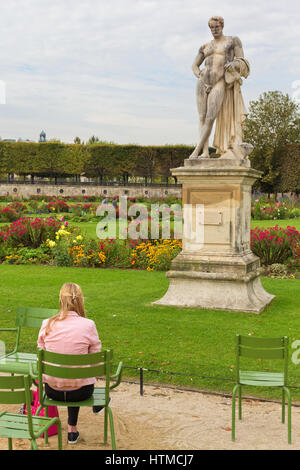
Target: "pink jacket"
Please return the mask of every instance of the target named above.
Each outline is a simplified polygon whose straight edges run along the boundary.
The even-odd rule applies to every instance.
[[[48,319],[43,321],[39,334],[37,344],[39,348],[49,351],[65,354],[85,354],[99,352],[101,351],[101,344],[94,321],[80,316],[76,312],[70,311],[65,319],[61,321],[57,321],[53,323],[49,332],[46,337],[45,330]],[[61,390],[72,390],[77,389],[83,386],[96,383],[96,378],[78,379],[64,379],[51,377],[44,375],[43,382],[47,382],[52,389]]]

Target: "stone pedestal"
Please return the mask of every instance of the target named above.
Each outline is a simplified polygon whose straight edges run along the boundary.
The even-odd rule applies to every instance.
[[[184,213],[183,251],[172,261],[170,270],[166,274],[170,281],[169,289],[162,299],[158,300],[154,304],[239,311],[259,313],[270,303],[274,296],[267,293],[261,285],[260,276],[260,261],[250,250],[251,188],[256,179],[260,177],[261,173],[250,168],[249,160],[244,162],[226,159],[186,159],[184,166],[172,170],[172,175],[176,176],[182,185],[182,202],[185,209],[190,205],[188,211]],[[192,230],[187,236],[187,226]]]

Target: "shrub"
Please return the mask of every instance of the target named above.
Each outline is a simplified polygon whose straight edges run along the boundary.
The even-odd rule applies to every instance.
[[[71,255],[73,259],[73,264],[77,266],[83,266],[96,267],[105,264],[106,258],[105,254],[102,248],[101,242],[92,239],[84,241],[80,235],[73,240],[73,245],[70,250]]]
[[[266,275],[273,278],[287,278],[288,276],[288,270],[287,266],[282,264],[277,263],[269,266],[267,268],[265,272]]]
[[[12,222],[18,220],[19,216],[20,218],[20,213],[17,212],[13,207],[7,206],[3,208],[0,207],[0,222]]]
[[[54,212],[58,213],[61,212],[69,212],[69,206],[64,201],[60,200],[57,199],[57,200],[49,202],[46,207],[49,213]]]
[[[255,254],[260,258],[262,265],[285,264],[295,258],[300,242],[300,233],[294,228],[288,226],[286,229],[276,226],[263,230],[262,230],[257,227],[251,231],[251,248],[254,254]]]
[[[81,204],[77,204],[75,205],[71,205],[69,210],[70,210],[71,213],[74,214],[75,217],[79,217],[81,216],[83,211],[82,210]]]
[[[287,219],[291,218],[300,217],[300,209],[293,204],[291,200],[287,198],[282,198],[279,203],[273,198],[275,197],[269,198],[265,196],[261,196],[260,198],[252,201],[251,214],[252,218],[258,220],[272,220]]]
[[[156,271],[164,271],[169,270],[172,259],[179,254],[182,248],[182,242],[179,240],[172,240],[169,239],[165,240],[153,240],[140,243],[134,250],[132,254],[132,259],[131,264],[149,271],[155,270]]]
[[[138,241],[108,239],[110,240],[99,240],[99,250],[103,252],[105,256],[105,266],[108,266],[122,268],[131,268],[132,253],[132,249],[137,245]]]
[[[28,208],[34,212],[37,212],[40,208],[40,204],[38,200],[33,199],[28,202]]]
[[[38,248],[32,249],[34,248],[28,248],[26,247],[18,249],[17,253],[12,254],[11,256],[7,256],[3,264],[48,264],[50,260],[50,257],[47,251],[43,245]]]
[[[54,237],[56,231],[60,228],[60,223],[56,219],[50,218],[45,219],[41,218],[21,218],[11,224],[9,230],[5,233],[4,237],[4,241],[10,246],[15,247],[20,245],[30,247],[37,248],[49,238]]]
[[[83,214],[89,214],[94,215],[96,208],[94,204],[90,203],[84,203],[86,204],[77,203],[79,204],[71,205],[69,209],[71,213],[72,213],[76,216],[80,216]]]
[[[72,266],[73,262],[73,259],[71,254],[69,245],[68,240],[62,240],[58,243],[54,245],[53,250],[54,261],[57,266]]]
[[[13,208],[17,213],[21,213],[26,211],[27,209],[26,205],[18,201],[15,201],[8,204],[8,207]]]

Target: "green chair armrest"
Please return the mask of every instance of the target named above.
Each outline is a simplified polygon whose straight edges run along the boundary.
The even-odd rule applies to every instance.
[[[37,379],[38,377],[38,375],[37,371],[36,374],[33,370],[33,366],[32,362],[29,362],[29,375],[30,375],[32,379]],[[36,383],[35,381],[35,385],[37,385]]]
[[[0,332],[3,331],[16,331],[19,329],[17,328],[0,328]]]
[[[117,369],[116,373],[111,376],[110,375],[110,379],[117,379],[115,383],[111,386],[110,385],[110,390],[111,390],[116,387],[120,384],[122,375],[123,367],[123,362],[120,362]]]

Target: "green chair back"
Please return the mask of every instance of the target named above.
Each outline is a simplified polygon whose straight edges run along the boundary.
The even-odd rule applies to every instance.
[[[4,437],[8,438],[9,446],[9,450],[12,450],[12,438],[31,439],[31,448],[35,450],[38,449],[36,439],[48,431],[49,427],[55,423],[58,427],[58,448],[62,450],[62,445],[61,424],[59,418],[48,418],[37,416],[32,417],[31,405],[33,398],[33,394],[31,389],[33,380],[29,375],[22,375],[18,376],[0,376],[0,404],[26,404],[27,412],[26,416],[15,413],[10,413],[4,412],[0,413],[0,437]]]
[[[27,419],[28,429],[30,436],[34,439],[33,423],[32,418],[31,408],[31,404],[33,400],[33,394],[31,388],[33,381],[31,377],[22,375],[20,376],[0,376],[0,404],[21,404],[25,403],[27,410]]]
[[[57,309],[50,309],[34,307],[26,307],[22,306],[16,308],[16,327],[23,327],[40,328],[42,324],[42,321],[57,314],[60,311]]]
[[[42,383],[42,378],[43,374],[53,377],[68,379],[79,379],[97,377],[106,377],[106,404],[109,404],[110,379],[112,367],[113,353],[112,349],[97,353],[76,355],[70,354],[62,354],[38,349],[38,377],[39,383]],[[40,397],[40,403],[43,404],[43,392],[42,387],[39,387]]]
[[[43,320],[51,317],[57,314],[60,311],[56,309],[50,309],[34,307],[27,307],[21,306],[16,308],[15,328],[0,328],[0,332],[9,331],[16,331],[16,342],[13,351],[9,354],[10,356],[18,352],[19,352],[19,347],[21,332],[22,327],[26,327],[38,329],[41,327]]]
[[[277,359],[283,361],[284,383],[286,386],[288,377],[288,350],[289,338],[285,336],[277,338],[259,338],[251,336],[236,335],[236,344],[237,382],[239,382],[240,357],[243,357],[253,359]]]
[[[19,404],[26,403],[28,397],[30,405],[33,398],[32,390],[31,392],[30,388],[32,384],[32,379],[28,377],[22,376],[0,376],[0,404]]]
[[[112,411],[109,406],[110,402],[110,390],[119,385],[122,375],[122,362],[119,363],[116,374],[111,374],[112,368],[113,350],[106,350],[101,352],[89,354],[62,354],[38,349],[38,365],[37,363],[39,385],[43,382],[43,375],[64,379],[78,379],[96,377],[105,379],[105,387],[95,387],[93,395],[90,399],[78,402],[72,402],[72,406],[100,406],[105,408],[104,413],[104,443],[106,444],[107,440],[108,420],[109,419],[111,433],[112,449],[116,450],[116,444]],[[62,406],[69,406],[67,402],[56,401],[48,398],[44,392],[43,387],[39,386],[39,397],[40,405],[39,409],[44,408],[47,417],[47,407],[51,405]],[[110,381],[116,379],[115,385],[110,385]],[[47,433],[45,433],[45,443],[47,439]]]

